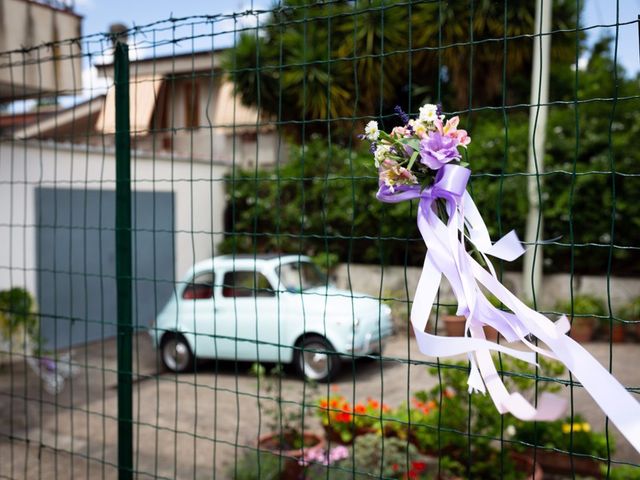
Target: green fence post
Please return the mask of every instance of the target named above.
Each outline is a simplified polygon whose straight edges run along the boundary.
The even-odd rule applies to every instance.
[[[129,68],[128,45],[122,40],[116,37],[114,54],[116,131],[115,137],[116,153],[116,266],[117,288],[117,311],[118,315],[117,330],[118,409],[118,467],[120,480],[131,479],[133,470],[132,400],[132,290],[131,286],[132,278],[131,211],[129,97]]]

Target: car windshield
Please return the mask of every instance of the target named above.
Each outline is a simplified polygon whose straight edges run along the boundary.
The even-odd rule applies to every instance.
[[[312,262],[301,261],[282,264],[277,270],[282,285],[289,291],[303,291],[312,288],[327,285],[327,279]]]

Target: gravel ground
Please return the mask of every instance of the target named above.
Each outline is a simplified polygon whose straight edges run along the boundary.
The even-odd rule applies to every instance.
[[[194,478],[228,478],[227,469],[244,450],[255,446],[257,438],[268,430],[267,410],[274,404],[264,382],[249,373],[250,363],[216,362],[200,362],[194,374],[173,375],[159,370],[156,356],[146,335],[135,337],[134,363],[136,374],[134,386],[134,459],[137,477]],[[117,474],[117,389],[115,340],[74,349],[72,356],[77,371],[59,395],[53,396],[42,389],[39,379],[22,361],[0,367],[0,478],[115,478]],[[412,339],[397,335],[388,342],[382,360],[370,359],[359,361],[345,370],[334,384],[349,398],[363,399],[371,396],[393,406],[407,400],[408,392],[431,387],[438,380],[427,372],[424,362],[428,360],[418,353]],[[640,350],[636,343],[614,344],[613,355],[613,372],[627,386],[640,387]],[[320,393],[289,374],[282,379],[284,400],[300,404],[302,397],[309,401],[330,387],[320,385]],[[594,429],[604,430],[605,417],[582,388],[573,388],[575,410],[586,416]],[[609,429],[617,438],[616,460],[640,463],[640,457],[610,424]],[[604,365],[609,365],[609,344],[594,343],[586,346]],[[320,429],[310,409],[303,412],[305,428]]]

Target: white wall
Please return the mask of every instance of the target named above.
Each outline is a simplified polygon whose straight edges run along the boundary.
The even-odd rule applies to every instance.
[[[0,290],[12,286],[22,286],[36,294],[36,231],[35,188],[42,187],[115,190],[115,160],[113,151],[89,150],[83,146],[68,146],[34,142],[26,143],[0,143]],[[143,156],[134,152],[132,156],[132,189],[140,191],[173,191],[175,202],[175,277],[180,279],[191,265],[214,254],[211,247],[222,239],[225,198],[223,177],[228,167],[217,164],[156,156],[155,161],[148,155]]]
[[[415,267],[389,266],[384,268],[374,265],[350,264],[341,264],[334,270],[338,286],[377,297],[391,297],[402,299],[406,298],[404,292],[408,291],[409,299],[413,297],[422,268]],[[567,274],[552,274],[543,276],[542,292],[537,296],[537,300],[542,309],[552,309],[559,300],[566,300],[570,298],[571,277]],[[640,295],[640,278],[630,278],[610,277],[610,291],[612,306],[615,308]],[[574,275],[573,280],[574,295],[579,294],[590,294],[605,300],[607,299],[607,279],[606,275],[600,276]],[[503,279],[503,284],[517,295],[522,296],[522,274],[518,272],[506,272]],[[448,282],[443,280],[441,290],[441,298],[449,300],[453,298]]]

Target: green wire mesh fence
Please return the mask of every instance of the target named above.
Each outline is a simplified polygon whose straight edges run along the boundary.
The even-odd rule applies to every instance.
[[[520,294],[532,289],[531,304],[550,317],[569,313],[574,337],[586,326],[585,346],[635,395],[640,387],[637,372],[640,312],[639,177],[637,148],[638,76],[623,69],[618,59],[623,37],[637,43],[638,20],[621,18],[619,0],[614,23],[585,23],[583,1],[555,0],[550,30],[536,36],[535,2],[343,1],[310,2],[289,0],[271,8],[224,15],[172,18],[141,27],[112,29],[110,34],[73,38],[75,15],[53,7],[54,38],[2,49],[0,63],[0,477],[5,478],[355,478],[543,478],[640,478],[640,458],[562,366],[542,360],[536,369],[502,356],[498,361],[504,381],[534,400],[547,391],[558,391],[571,401],[566,419],[550,423],[521,421],[497,413],[489,397],[467,393],[468,362],[424,358],[415,347],[407,316],[426,250],[415,225],[416,204],[389,205],[376,202],[377,176],[371,155],[358,137],[368,120],[376,120],[387,129],[400,124],[395,106],[414,116],[423,103],[441,103],[448,114],[457,114],[474,139],[466,155],[473,171],[470,189],[495,239],[514,228],[524,235],[529,210],[539,203],[534,262],[545,269],[541,285],[519,263],[498,265],[504,283]],[[545,37],[551,40],[548,100],[532,88],[542,71],[532,71],[533,50]],[[454,334],[451,291],[444,286],[429,326],[437,334]],[[540,134],[540,114],[547,110],[546,141],[531,171],[526,164],[531,130]]]

